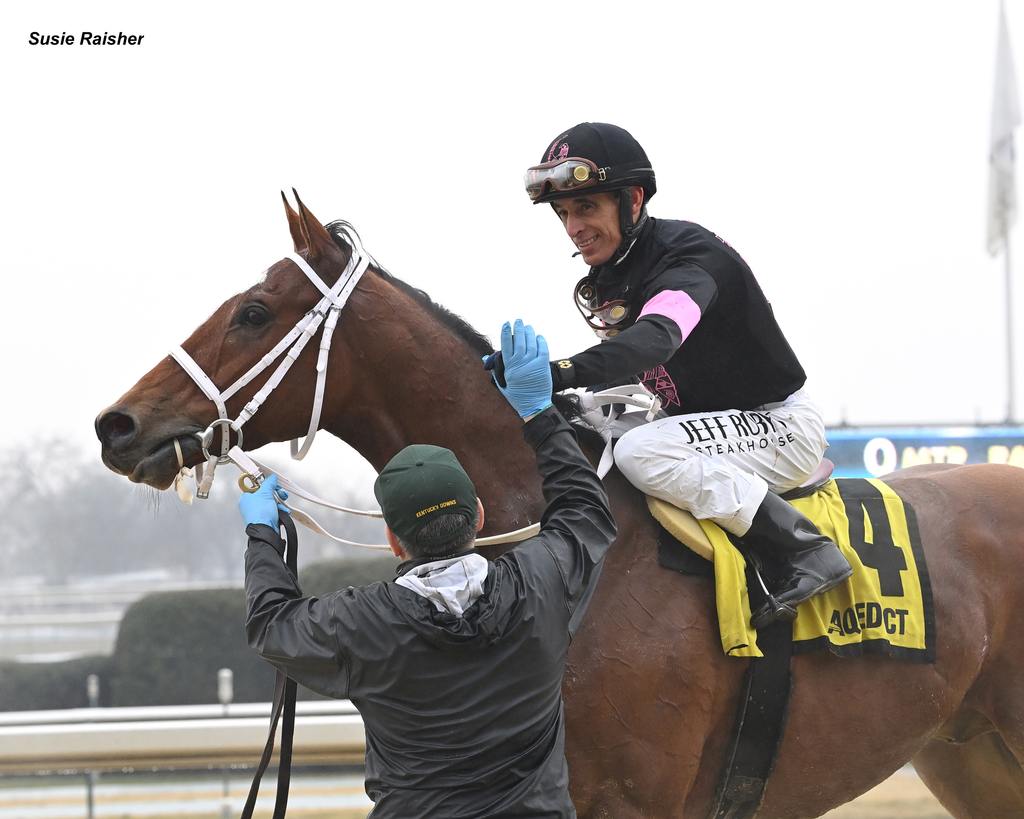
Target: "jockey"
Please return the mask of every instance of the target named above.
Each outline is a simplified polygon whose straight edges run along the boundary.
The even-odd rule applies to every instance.
[[[712,521],[785,566],[789,574],[776,591],[777,607],[767,603],[751,618],[755,627],[794,617],[796,604],[840,584],[852,570],[834,542],[822,535],[811,521],[777,496],[802,484],[818,466],[827,445],[821,413],[804,391],[805,372],[776,322],[770,305],[741,255],[715,234],[696,223],[650,218],[645,205],[656,192],[655,175],[644,149],[625,129],[605,123],[581,123],[558,136],[524,178],[528,195],[535,204],[549,203],[590,270],[575,286],[575,304],[603,342],[551,365],[555,390],[639,381],[660,397],[667,416],[625,432],[614,449],[615,463],[628,480],[640,490]]]

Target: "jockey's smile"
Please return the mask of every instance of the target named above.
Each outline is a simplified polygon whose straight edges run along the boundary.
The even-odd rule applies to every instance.
[[[598,266],[608,261],[622,242],[622,235],[619,225],[617,197],[610,193],[597,193],[588,196],[560,199],[551,204],[563,224],[568,235],[580,252],[584,261],[591,266]]]

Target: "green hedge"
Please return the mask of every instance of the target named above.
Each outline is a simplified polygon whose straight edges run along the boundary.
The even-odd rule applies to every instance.
[[[91,672],[100,676],[101,704],[107,707],[217,703],[217,670],[229,667],[234,673],[234,702],[268,701],[273,694],[274,670],[247,645],[244,628],[245,612],[244,590],[236,588],[221,589],[157,593],[138,600],[124,612],[112,656],[91,656],[58,663],[34,663],[0,662],[0,710],[40,710],[87,706],[85,680]],[[322,596],[339,589],[393,578],[397,560],[389,555],[361,560],[336,560],[311,563],[299,575],[304,595]],[[299,698],[318,698],[300,685]]]
[[[245,605],[243,589],[223,589],[152,594],[138,601],[124,613],[113,658],[113,705],[191,704],[216,702],[216,673],[219,668],[231,668],[234,673],[234,702],[268,701],[273,692],[274,670],[247,645],[244,629]],[[311,563],[300,574],[300,586],[306,596],[322,596],[340,588],[393,578],[397,560],[391,556],[360,560],[339,560]],[[299,686],[299,698],[318,698],[315,694]]]
[[[87,707],[86,677],[95,673],[100,679],[100,705],[111,705],[111,691],[109,686],[111,658],[103,655],[91,655],[60,662],[46,663],[21,663],[13,661],[0,661],[0,711],[40,710]]]
[[[132,604],[122,618],[113,657],[112,670],[113,704],[119,706],[217,703],[217,670],[229,667],[234,673],[234,702],[266,701],[272,696],[274,672],[247,644],[244,631],[245,607],[244,592],[240,589],[217,589],[150,594]]]

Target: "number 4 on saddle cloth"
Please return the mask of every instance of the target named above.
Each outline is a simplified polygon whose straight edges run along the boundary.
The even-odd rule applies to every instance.
[[[799,605],[793,627],[793,652],[800,653],[823,649],[840,656],[876,653],[918,662],[934,661],[935,633],[930,584],[913,509],[882,481],[875,479],[829,479],[810,495],[789,501],[837,544],[854,569],[851,577],[840,585]],[[743,541],[707,520],[695,520],[690,514],[660,500],[647,497],[652,514],[670,534],[713,564],[716,602],[723,649],[730,656],[761,657],[756,631],[749,625],[751,613],[764,593],[748,569]],[[663,566],[680,568],[671,550],[685,548],[674,542],[658,551]]]

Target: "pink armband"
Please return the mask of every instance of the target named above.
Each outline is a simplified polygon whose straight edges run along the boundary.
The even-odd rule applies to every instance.
[[[699,307],[685,291],[666,290],[658,293],[643,306],[639,318],[651,314],[663,316],[673,321],[680,328],[681,340],[685,340],[700,320],[701,314]]]

